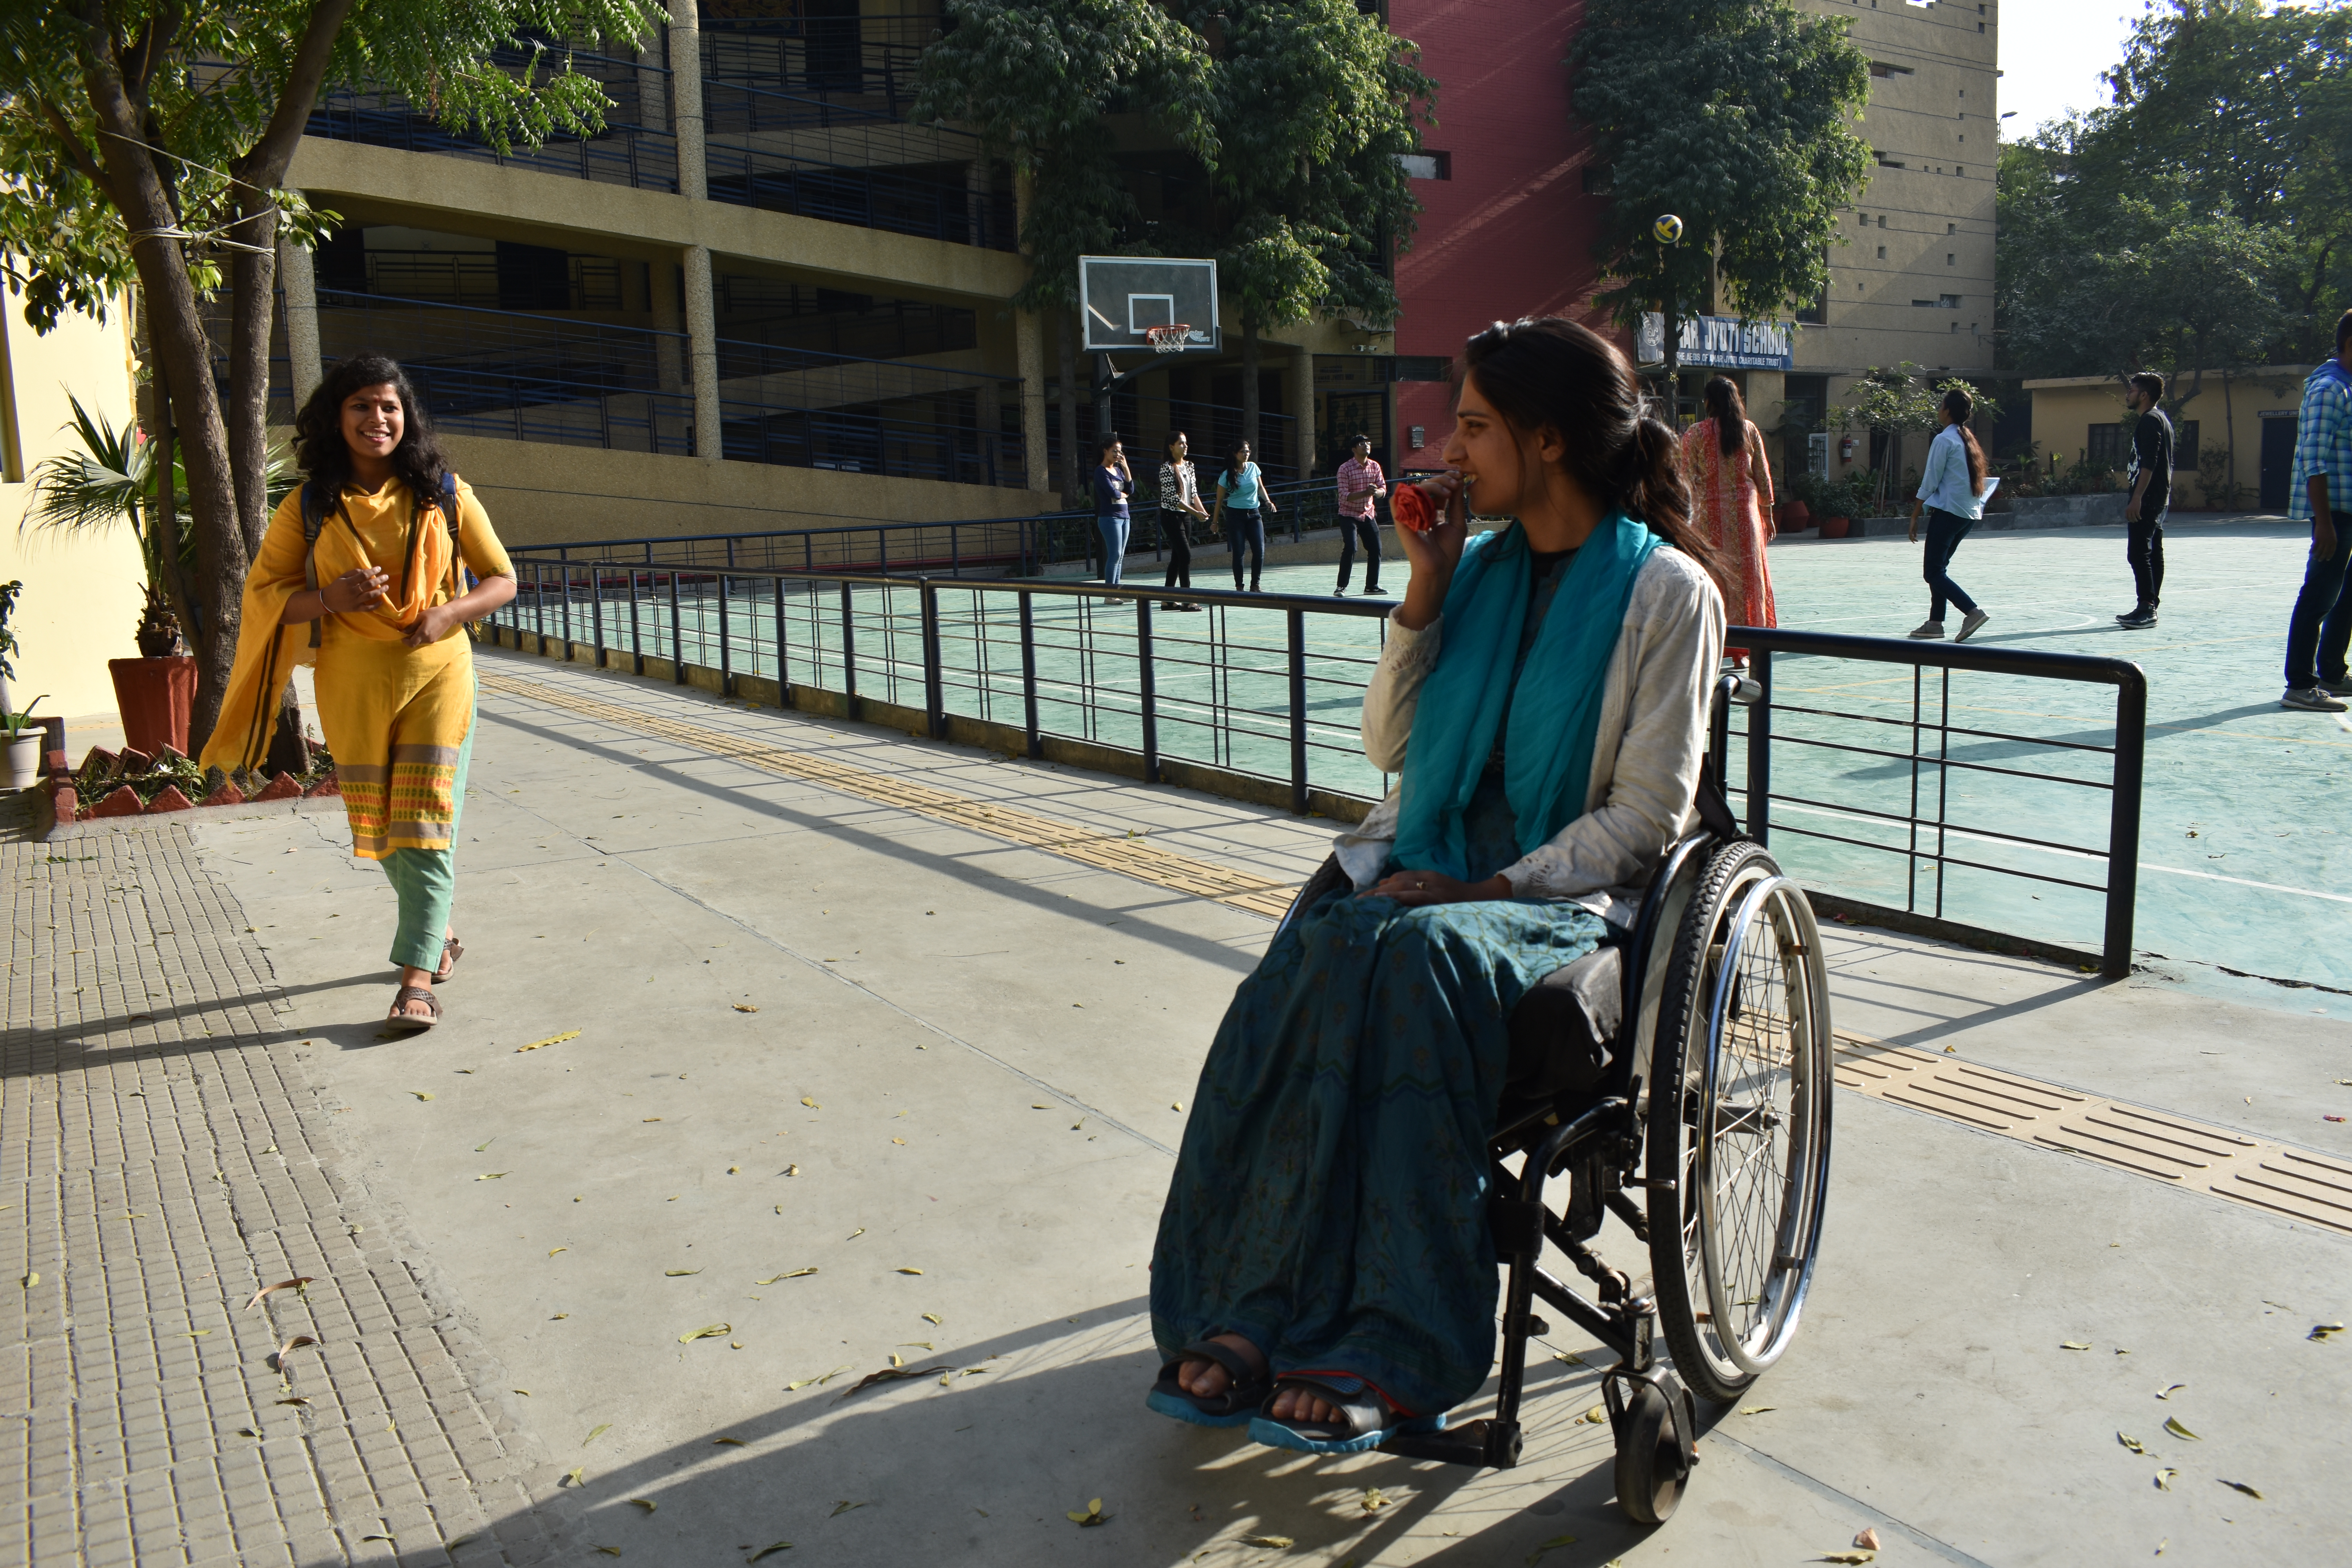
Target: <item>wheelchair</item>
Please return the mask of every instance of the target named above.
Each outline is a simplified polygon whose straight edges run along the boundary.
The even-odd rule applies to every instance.
[[[1495,1415],[1435,1432],[1396,1435],[1379,1450],[1410,1458],[1508,1469],[1522,1457],[1521,1409],[1529,1340],[1551,1331],[1536,1301],[1556,1310],[1621,1358],[1601,1379],[1614,1440],[1617,1501],[1634,1523],[1658,1524],[1673,1514],[1697,1458],[1697,1397],[1732,1404],[1785,1352],[1797,1329],[1818,1252],[1828,1171],[1832,1084],[1830,1002],[1818,929],[1808,899],[1762,847],[1741,836],[1719,785],[1729,706],[1756,700],[1754,684],[1726,675],[1716,692],[1711,754],[1697,794],[1702,827],[1672,847],[1652,877],[1632,928],[1533,986],[1513,1012],[1507,1084],[1490,1145],[1490,1226],[1504,1267],[1501,1361]],[[1651,1295],[1591,1246],[1611,1214],[1650,1248]],[[1283,923],[1348,879],[1332,858],[1302,889]],[[1594,1285],[1589,1300],[1543,1268],[1547,1243]],[[1568,1199],[1554,1209],[1545,1192],[1564,1176]]]

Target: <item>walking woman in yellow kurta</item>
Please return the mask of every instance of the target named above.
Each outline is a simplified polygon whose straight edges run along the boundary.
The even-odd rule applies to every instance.
[[[390,958],[403,971],[388,1023],[407,1032],[431,1028],[442,1013],[432,985],[448,980],[462,950],[448,924],[454,889],[452,853],[473,735],[477,684],[465,625],[510,601],[516,590],[512,566],[470,488],[448,475],[426,416],[398,364],[369,354],[337,363],[297,416],[297,454],[307,480],[277,509],[246,584],[237,658],[223,711],[201,761],[230,770],[258,765],[294,664],[316,663],[316,703],[359,856],[382,862],[399,899],[398,926]],[[304,495],[318,522],[315,542],[306,540]],[[454,493],[456,526],[445,515]]]

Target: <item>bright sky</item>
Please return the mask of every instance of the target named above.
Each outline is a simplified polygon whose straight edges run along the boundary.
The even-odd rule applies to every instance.
[[[2004,140],[2021,140],[2045,121],[2059,118],[2069,110],[2086,110],[2105,104],[2109,94],[2100,74],[2118,62],[2128,24],[2142,9],[2141,0],[2027,0],[2003,6],[1998,45],[2000,68],[1999,106],[2002,114],[2016,113],[2003,123]]]

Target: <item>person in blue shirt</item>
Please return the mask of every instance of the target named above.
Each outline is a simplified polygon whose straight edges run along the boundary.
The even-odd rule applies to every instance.
[[[1964,387],[1953,386],[1947,391],[1938,410],[1944,426],[1932,443],[1910,519],[1909,540],[1917,542],[1920,510],[1927,508],[1929,522],[1923,575],[1932,594],[1929,617],[1907,635],[1916,640],[1943,639],[1946,601],[1961,609],[1964,618],[1952,641],[1966,641],[1986,623],[1990,616],[1948,574],[1951,556],[1982,515],[1985,503],[2000,481],[1988,478],[1985,455],[1967,423],[1973,414],[1973,398]]]
[[[1251,446],[1244,440],[1234,447],[1227,469],[1220,473],[1217,482],[1218,519],[1230,552],[1236,592],[1244,587],[1244,549],[1249,553],[1248,591],[1260,592],[1265,548],[1264,514],[1279,511],[1251,458]]]
[[[1130,527],[1129,500],[1135,486],[1124,452],[1122,440],[1115,432],[1106,435],[1101,442],[1098,466],[1093,475],[1097,527],[1104,546],[1103,577],[1107,584],[1119,584]]]
[[[2311,523],[2312,542],[2304,581],[2290,617],[2282,707],[2313,711],[2345,712],[2352,684],[2347,676],[2347,647],[2352,647],[2352,533],[2340,510],[2352,504],[2352,310],[2347,310],[2336,324],[2336,356],[2316,367],[2305,383],[2298,416],[2289,517]]]

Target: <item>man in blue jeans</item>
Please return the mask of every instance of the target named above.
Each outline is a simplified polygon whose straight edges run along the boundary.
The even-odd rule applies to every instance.
[[[2311,522],[2312,542],[2304,582],[2290,618],[2282,707],[2320,712],[2346,712],[2352,688],[2347,670],[2347,644],[2352,644],[2352,592],[2347,592],[2347,565],[2352,565],[2352,519],[2342,519],[2342,509],[2352,502],[2352,310],[2347,310],[2336,324],[2336,357],[2320,364],[2307,379],[2299,410],[2289,518]]]

